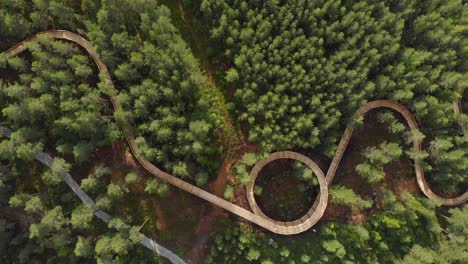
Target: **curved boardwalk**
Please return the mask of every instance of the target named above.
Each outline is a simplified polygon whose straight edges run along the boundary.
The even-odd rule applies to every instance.
[[[65,182],[72,190],[75,194],[84,204],[88,204],[92,209],[95,216],[100,219],[104,222],[108,224],[112,218],[110,215],[98,208],[94,200],[90,197],[81,189],[79,185],[68,172],[63,171],[59,174]],[[155,253],[166,258],[175,264],[186,264],[186,262],[178,256],[173,253],[173,252],[162,246],[153,240],[147,237],[142,234],[143,238],[139,243]],[[48,167],[51,167],[54,159],[46,153],[42,152],[35,153],[35,158],[42,163]],[[12,131],[8,128],[0,125],[0,134],[10,138]]]
[[[432,191],[427,183],[419,161],[415,159],[414,164],[414,168],[418,185],[422,192],[430,199],[439,204],[452,206],[464,203],[468,200],[468,191],[455,198],[444,198],[439,196]],[[418,127],[416,119],[407,108],[395,102],[388,100],[377,100],[368,103],[356,111],[356,115],[363,115],[369,111],[378,108],[388,108],[401,114],[410,128],[411,132],[417,131]],[[333,179],[344,152],[354,131],[354,126],[348,125],[342,137],[337,149],[334,157],[326,175],[327,181],[330,185]],[[412,145],[413,150],[418,151],[422,151],[421,143],[413,137]],[[465,137],[467,137],[466,131],[464,130]],[[458,109],[458,113],[462,110]],[[457,104],[457,108],[459,104]]]
[[[324,213],[328,202],[328,185],[323,172],[315,162],[309,158],[299,153],[291,151],[279,151],[271,154],[266,158],[258,162],[253,168],[250,174],[251,178],[251,182],[247,187],[247,196],[250,207],[254,213],[263,217],[264,218],[269,220],[279,226],[292,227],[297,227],[306,230],[312,226],[320,220]],[[310,168],[318,179],[319,185],[319,194],[312,207],[309,209],[307,213],[297,220],[284,222],[282,221],[277,221],[265,215],[257,203],[254,196],[254,189],[255,181],[260,171],[268,164],[279,159],[290,159],[300,161]]]
[[[269,230],[275,233],[286,235],[296,234],[305,231],[315,224],[320,218],[319,214],[312,214],[303,222],[277,222],[258,214],[253,213],[184,181],[161,170],[143,157],[138,155],[138,151],[133,133],[126,129],[123,130],[131,151],[140,164],[150,173],[159,178],[171,184],[203,199],[227,210],[238,216]],[[52,31],[41,32],[36,35],[45,35],[51,38],[58,39],[64,39],[75,43],[84,48],[94,61],[103,77],[106,84],[113,86],[107,67],[100,59],[90,42],[75,33],[63,30],[50,30]],[[455,198],[444,198],[439,196],[432,192],[424,178],[424,174],[418,161],[415,161],[415,171],[419,187],[424,194],[430,199],[445,205],[455,205],[463,203],[468,200],[468,191],[460,196]],[[388,100],[377,100],[369,103],[359,109],[356,113],[362,115],[375,108],[389,108],[398,112],[404,117],[410,128],[413,131],[417,129],[417,123],[414,117],[406,108],[399,104]],[[354,130],[349,124],[343,135],[331,164],[326,175],[326,182],[328,186],[331,184],[337,168]],[[36,37],[32,37],[14,46],[4,53],[0,60],[5,60],[22,52],[27,49],[25,42],[37,41]],[[319,212],[323,212],[326,208],[326,201],[318,198],[314,205]],[[122,107],[117,98],[112,96],[111,100],[115,111],[123,111]],[[417,150],[421,150],[421,144],[413,139],[413,149]],[[248,196],[253,195],[251,189]],[[461,111],[458,105],[456,110]],[[327,189],[323,189],[324,193]],[[315,215],[318,219],[314,219]]]

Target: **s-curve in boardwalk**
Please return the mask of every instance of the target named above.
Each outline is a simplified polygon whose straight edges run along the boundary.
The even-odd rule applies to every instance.
[[[248,191],[248,197],[254,213],[227,201],[161,170],[143,157],[139,155],[135,139],[128,122],[122,129],[131,151],[140,164],[151,174],[171,184],[233,213],[274,233],[286,235],[296,234],[305,231],[314,225],[322,216],[327,206],[328,194],[328,186],[330,186],[342,157],[354,130],[349,124],[343,135],[331,164],[326,175],[315,164],[312,160],[298,153],[287,151],[274,153],[265,161],[259,161],[266,163],[274,159],[283,158],[292,158],[303,162],[313,169],[320,182],[320,194],[314,205],[305,216],[297,220],[289,222],[274,221],[263,214],[259,208],[251,201],[253,196],[253,187],[249,186]],[[26,43],[37,41],[37,35],[43,35],[53,39],[61,39],[70,41],[82,47],[95,62],[106,84],[113,86],[107,67],[101,60],[89,41],[72,32],[61,30],[52,30],[39,33],[35,36],[17,44],[1,55],[0,62],[18,54],[27,49]],[[375,108],[389,108],[400,113],[404,118],[412,131],[417,130],[418,126],[414,117],[407,109],[398,103],[386,100],[371,101],[359,109],[356,114],[362,115]],[[456,205],[466,202],[468,198],[467,192],[456,198],[443,198],[432,192],[424,178],[424,174],[418,161],[415,161],[415,171],[419,187],[428,198],[444,205]],[[111,101],[116,112],[123,110],[117,98],[112,96]],[[413,138],[413,149],[420,150],[421,146],[417,140]],[[252,171],[254,175],[259,172],[261,166],[257,164]],[[461,112],[459,104],[455,104],[455,111]]]
[[[415,159],[414,168],[418,185],[422,192],[430,199],[439,204],[452,206],[462,204],[468,200],[468,191],[459,196],[454,198],[443,198],[434,193],[430,188],[424,176],[424,172],[422,169],[419,161]],[[356,111],[355,115],[364,115],[371,110],[378,108],[388,108],[401,114],[405,120],[409,127],[411,132],[415,132],[419,129],[415,118],[407,108],[395,102],[388,100],[377,100],[368,103]],[[327,181],[330,185],[335,175],[338,166],[341,160],[343,154],[346,149],[354,130],[354,126],[348,125],[339,144],[334,157],[326,175]],[[413,137],[412,142],[412,149],[420,152],[422,149],[420,141]],[[461,112],[460,103],[456,103],[455,106],[455,112],[459,113]],[[465,129],[463,128],[464,137],[468,137]]]

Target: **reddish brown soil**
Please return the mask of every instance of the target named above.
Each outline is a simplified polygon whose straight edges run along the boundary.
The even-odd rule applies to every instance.
[[[405,192],[409,192],[413,194],[421,194],[415,178],[413,165],[411,160],[404,156],[399,160],[385,166],[383,170],[385,177],[381,183],[374,184],[370,184],[360,177],[355,170],[356,166],[363,161],[361,153],[367,146],[375,146],[384,141],[392,142],[392,136],[387,131],[384,125],[377,122],[375,116],[376,113],[370,113],[360,128],[353,135],[347,149],[339,166],[335,177],[331,186],[338,185],[343,185],[351,189],[356,193],[365,199],[370,199],[375,202],[372,209],[362,211],[355,209],[344,208],[341,206],[331,205],[330,200],[323,219],[335,220],[339,218],[356,224],[363,223],[376,209],[375,204],[381,203],[381,191],[385,189],[392,191],[397,197],[401,197]]]
[[[229,214],[223,209],[207,203],[204,204],[200,213],[200,221],[194,231],[195,237],[192,245],[196,245],[186,254],[186,258],[193,264],[203,263],[209,251],[212,240],[210,233],[216,221],[221,217],[229,218]],[[227,157],[223,162],[216,179],[208,185],[208,191],[222,198],[223,196],[225,188],[228,183],[233,183],[234,179],[231,175],[232,166],[240,161],[235,159],[241,158],[246,152],[256,152],[258,146],[245,140],[236,154],[232,157]],[[241,185],[237,185],[233,199],[231,202],[248,210],[251,210],[246,197],[245,187]],[[240,222],[244,220],[239,218]]]
[[[0,215],[1,217],[6,219],[11,222],[15,222],[20,224],[21,226],[25,227],[29,227],[29,226],[34,219],[33,216],[26,214],[26,213],[23,208],[17,207],[0,207]]]
[[[193,246],[186,255],[186,257],[192,264],[202,263],[207,254],[210,247],[211,241],[210,233],[214,224],[219,217],[228,217],[228,213],[222,208],[209,204],[204,204],[199,216],[200,220],[194,231],[195,236]],[[229,180],[230,171],[232,167],[232,163],[226,159],[223,163],[216,179],[208,185],[208,190],[212,193],[220,197],[223,196],[225,187]]]
[[[312,206],[318,194],[318,188],[314,188],[309,182],[300,180],[294,173],[294,165],[295,161],[287,159],[279,159],[263,167],[258,176],[255,184],[263,189],[262,195],[254,195],[256,200],[263,213],[275,220],[282,221],[293,221],[305,215]],[[301,190],[301,184],[307,190]],[[307,168],[311,173],[313,172]]]
[[[217,220],[221,217],[227,218],[229,216],[227,212],[221,208],[211,205],[205,205],[200,212],[200,221],[198,225],[194,231],[195,236],[194,241],[191,245],[195,245],[187,252],[186,257],[191,263],[195,264],[204,263],[204,260],[209,253],[210,245],[212,241],[211,234],[212,228]]]
[[[420,193],[420,190],[414,175],[414,169],[411,163],[411,161],[406,158],[403,158],[399,161],[395,162],[391,164],[385,168],[385,179],[386,187],[392,191],[398,197],[400,197],[406,192],[416,195]]]
[[[164,230],[167,228],[167,223],[162,210],[161,207],[160,203],[154,198],[153,197],[152,202],[155,212],[156,217],[157,216],[156,222],[156,226],[157,230],[163,231]]]
[[[190,235],[179,236],[171,242],[179,246],[186,247],[192,245],[196,245],[187,252],[186,257],[193,263],[202,263],[207,254],[210,247],[211,239],[210,233],[213,225],[219,217],[228,217],[227,212],[220,208],[204,202],[198,216],[200,220]],[[110,147],[98,149],[95,154],[97,159],[103,161],[107,161],[112,170],[112,178],[123,182],[126,173],[134,169],[140,170],[141,174],[145,174],[134,157],[127,149],[126,141],[118,141]],[[170,231],[173,227],[169,227],[170,223],[168,222],[167,215],[161,206],[167,206],[167,200],[176,199],[180,196],[179,191],[171,190],[166,199],[162,200],[154,196],[147,195],[144,191],[144,184],[132,184],[130,188],[133,194],[152,200],[152,205],[156,219],[155,225],[156,229],[163,232]],[[216,179],[208,185],[208,190],[215,195],[222,197],[225,186],[228,182],[231,169],[232,163],[228,161],[224,161]],[[192,215],[191,208],[186,208],[186,212],[179,211],[180,215]],[[146,175],[149,177],[155,177],[151,175]],[[189,195],[188,197],[193,198]]]
[[[325,211],[323,216],[320,221],[332,221],[338,219],[344,219],[346,220],[349,215],[350,210],[347,207],[339,205],[335,205],[330,203],[328,203],[327,208]]]
[[[242,146],[242,150],[243,152],[241,156],[245,153],[252,152],[257,152],[258,148],[259,149],[258,145],[249,141],[245,140],[243,145]]]
[[[127,142],[124,140],[117,141],[110,147],[99,148],[96,152],[95,155],[99,160],[111,162],[116,166],[114,167],[127,166],[133,168],[138,166],[137,162],[134,158],[131,153],[127,151]]]
[[[113,179],[121,182],[125,181],[125,177],[127,173],[133,170],[138,170],[141,176],[147,173],[139,165],[137,161],[128,150],[127,143],[125,140],[120,140],[115,142],[112,146],[100,148],[94,153],[95,159],[106,164],[111,170],[111,179]],[[157,230],[165,230],[167,226],[166,220],[160,205],[155,197],[147,194],[144,191],[145,187],[143,182],[128,185],[132,195],[140,197],[142,199],[150,199],[153,207],[156,218],[155,226]],[[88,175],[86,174],[75,174],[78,175]],[[155,177],[153,176],[146,175],[149,177]]]
[[[247,198],[247,194],[245,186],[242,185],[242,184],[238,184],[240,185],[237,185],[235,190],[234,193],[234,197],[232,201],[235,204],[247,210],[251,210]],[[246,221],[244,221],[247,223],[250,223]]]
[[[208,190],[212,193],[220,197],[222,197],[224,192],[225,187],[228,182],[228,177],[230,173],[232,166],[231,162],[227,160],[224,160],[224,161],[217,176],[215,180],[208,185]]]

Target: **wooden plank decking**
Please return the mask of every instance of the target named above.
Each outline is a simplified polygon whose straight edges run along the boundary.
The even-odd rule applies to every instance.
[[[288,151],[273,153],[267,160],[282,158],[292,158],[300,160],[312,167],[320,183],[320,195],[313,206],[305,216],[297,220],[289,222],[283,222],[275,221],[265,216],[258,207],[252,206],[253,213],[165,172],[155,166],[143,157],[138,154],[138,150],[133,133],[124,127],[123,130],[131,151],[140,164],[151,174],[175,186],[227,210],[232,213],[275,233],[286,235],[296,234],[305,231],[315,224],[321,217],[327,205],[328,195],[328,188],[331,184],[344,152],[355,128],[349,124],[344,132],[330,166],[325,177],[320,169],[312,160],[298,153]],[[51,30],[40,33],[14,46],[1,55],[0,62],[17,55],[27,49],[25,43],[37,41],[37,35],[44,35],[54,39],[64,39],[75,43],[84,48],[94,61],[107,84],[114,87],[109,72],[106,66],[101,60],[89,41],[75,33],[63,30]],[[434,193],[427,184],[420,163],[416,159],[414,167],[418,184],[422,192],[430,199],[444,205],[457,205],[468,201],[468,191],[455,198],[443,198]],[[359,109],[355,114],[362,115],[375,108],[388,108],[400,113],[406,121],[411,131],[419,129],[416,120],[409,110],[397,103],[389,100],[376,100],[368,103]],[[124,111],[116,97],[110,96],[115,111]],[[413,150],[421,150],[421,144],[413,138]],[[456,112],[461,113],[460,102],[454,104]],[[253,196],[253,187],[248,189],[249,201]],[[257,174],[261,166],[257,164],[253,169]],[[466,130],[464,130],[465,138],[467,135]]]

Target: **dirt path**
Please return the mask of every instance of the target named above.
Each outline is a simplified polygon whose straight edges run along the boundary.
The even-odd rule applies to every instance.
[[[88,204],[93,210],[93,214],[98,218],[107,224],[111,221],[112,217],[108,214],[100,209],[96,204],[96,203],[87,193],[82,190],[80,186],[74,179],[67,171],[62,170],[59,174],[64,182],[68,185],[75,195],[81,200],[83,204]],[[140,233],[143,238],[139,243],[153,252],[166,258],[173,263],[181,264],[185,264],[186,262],[178,256],[173,253],[173,252],[162,246],[153,240]],[[55,160],[50,155],[44,152],[39,152],[35,154],[35,159],[50,168]],[[8,128],[3,126],[0,123],[0,134],[7,137],[7,138],[11,138],[12,131]]]
[[[249,221],[278,234],[288,235],[297,234],[307,230],[311,227],[319,220],[322,215],[313,213],[305,222],[298,221],[294,222],[286,222],[286,225],[281,222],[273,221],[258,214],[253,213],[227,201],[213,194],[184,181],[170,174],[163,171],[140,155],[138,149],[129,120],[125,120],[121,126],[128,143],[130,151],[143,168],[153,175],[179,188],[226,210]],[[64,39],[75,43],[85,49],[97,66],[104,82],[110,87],[114,87],[108,70],[106,66],[101,60],[99,56],[92,46],[91,43],[79,35],[69,31],[63,30],[51,30],[40,33],[14,46],[0,56],[0,61],[2,62],[28,49],[24,42],[32,42],[37,41],[37,35],[44,35],[54,39]],[[368,112],[377,108],[387,108],[396,111],[401,114],[412,132],[418,131],[418,126],[415,118],[409,110],[403,106],[395,102],[388,100],[378,100],[367,103],[356,111],[355,115],[363,116]],[[456,205],[464,203],[468,200],[468,191],[455,198],[448,198],[440,197],[431,190],[425,179],[419,160],[414,160],[414,168],[419,188],[428,198],[440,204],[447,205]],[[326,175],[326,184],[324,185],[319,176],[320,192],[322,193],[326,192],[329,185],[331,185],[338,166],[347,147],[355,128],[351,123],[347,125]],[[110,98],[115,112],[122,112],[123,108],[117,97],[111,96]],[[318,199],[319,201],[315,211],[322,212],[325,210],[328,199]],[[413,138],[413,151],[422,151],[421,143],[415,138]],[[2,128],[2,133],[6,135],[10,132]],[[299,158],[303,159],[308,157],[295,155],[295,159]],[[464,134],[468,137],[467,132],[464,128]],[[316,170],[322,170],[317,166]],[[248,193],[249,197],[254,194]],[[454,104],[456,109],[458,104]],[[253,191],[251,187],[250,192]]]
[[[172,1],[164,1],[172,10],[173,14],[177,18],[175,20],[180,31],[188,33],[190,37],[187,41],[191,47],[194,54],[200,60],[207,77],[207,85],[203,85],[204,93],[209,94],[215,94],[212,111],[221,115],[223,120],[222,131],[219,135],[221,141],[226,148],[226,158],[229,161],[235,160],[235,154],[242,146],[245,140],[241,131],[236,127],[229,111],[226,105],[226,101],[223,93],[213,77],[213,67],[209,61],[206,53],[198,34],[195,30],[193,24],[194,17],[191,16],[189,12],[186,12],[180,0]],[[209,36],[204,36],[205,38],[209,38]]]
[[[209,191],[215,195],[221,197],[223,197],[225,187],[228,182],[228,177],[230,174],[232,166],[232,164],[230,160],[225,159],[215,180],[211,182],[208,186]]]
[[[214,206],[210,204],[211,205],[204,206],[200,213],[200,221],[198,225],[194,231],[194,238],[192,244],[193,246],[186,255],[186,257],[190,262],[194,264],[203,263],[206,256],[209,252],[211,239],[211,231],[213,230],[213,226],[218,219],[222,217],[227,218],[228,214],[222,208]]]
[[[219,217],[228,217],[228,214],[221,208],[207,203],[200,212],[200,220],[194,231],[194,238],[192,244],[193,246],[186,255],[187,259],[194,264],[202,263],[209,251],[211,242],[211,229]],[[208,187],[209,191],[217,196],[223,197],[225,187],[228,181],[228,176],[231,169],[232,165],[226,158],[221,167],[216,180],[210,183]]]
[[[20,207],[0,207],[0,217],[6,219],[11,222],[15,222],[19,223],[22,227],[29,227],[32,222],[34,222],[34,221],[33,217],[25,213],[24,209]]]

